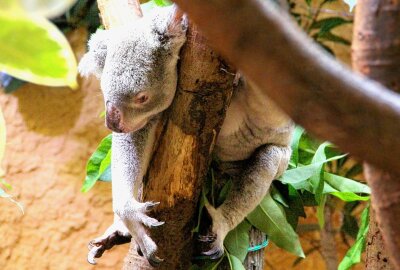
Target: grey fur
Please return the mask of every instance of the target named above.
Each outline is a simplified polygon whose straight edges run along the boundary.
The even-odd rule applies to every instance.
[[[121,108],[121,113],[128,126],[138,126],[138,123],[145,123],[144,127],[134,132],[126,133],[113,133],[112,156],[112,164],[113,206],[116,217],[113,225],[100,237],[92,241],[93,246],[87,260],[94,264],[94,257],[100,257],[107,242],[116,237],[132,236],[150,263],[158,264],[161,260],[155,256],[157,246],[146,233],[145,228],[163,225],[145,213],[158,204],[151,202],[140,203],[136,200],[138,187],[147,169],[154,141],[154,129],[159,114],[170,105],[175,93],[177,79],[176,68],[179,51],[185,40],[186,20],[178,24],[170,25],[172,8],[157,9],[152,15],[127,27],[97,32],[89,42],[89,51],[82,59],[79,66],[80,73],[86,76],[93,74],[100,78],[105,102],[111,102]],[[212,233],[217,236],[208,255],[216,257],[223,254],[223,240],[228,232],[244,219],[246,215],[258,205],[267,192],[273,179],[279,177],[286,168],[290,157],[290,142],[294,124],[275,104],[252,84],[244,85],[235,93],[216,143],[215,153],[228,167],[234,160],[246,165],[235,176],[235,184],[225,202],[216,209],[210,205],[206,206],[213,220]],[[135,106],[132,102],[132,97],[144,91],[150,95],[150,100],[143,106]]]

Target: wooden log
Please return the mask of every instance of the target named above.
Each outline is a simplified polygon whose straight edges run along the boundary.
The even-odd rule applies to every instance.
[[[233,88],[234,74],[218,55],[209,48],[205,40],[194,25],[190,25],[187,35],[187,41],[182,50],[181,55],[177,93],[172,105],[168,112],[165,126],[161,133],[157,148],[152,159],[143,191],[144,200],[159,201],[159,205],[154,213],[155,218],[166,222],[163,226],[151,231],[151,236],[159,246],[158,256],[166,260],[156,269],[189,269],[193,248],[192,230],[194,226],[196,208],[204,177],[207,171],[212,150],[226,111]],[[142,257],[132,256],[127,263],[136,267],[124,269],[152,269]],[[136,247],[132,245],[132,254]]]
[[[395,91],[400,92],[400,1],[382,0],[367,0],[357,2],[352,49],[353,69],[379,82]],[[370,227],[367,244],[367,252],[366,269],[400,269],[400,228],[397,223],[400,218],[400,174],[381,170],[372,165],[364,164],[364,171],[365,177],[372,190],[372,205]],[[387,134],[381,134],[382,138]]]

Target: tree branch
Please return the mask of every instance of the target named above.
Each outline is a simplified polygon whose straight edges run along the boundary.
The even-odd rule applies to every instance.
[[[305,127],[308,131],[320,138],[331,141],[341,148],[386,170],[400,172],[400,146],[398,137],[400,132],[400,97],[377,84],[350,71],[325,53],[292,23],[288,15],[281,12],[269,1],[265,1],[263,5],[257,0],[175,0],[180,6],[200,28],[218,50],[236,65],[246,76],[252,80],[298,123]]]

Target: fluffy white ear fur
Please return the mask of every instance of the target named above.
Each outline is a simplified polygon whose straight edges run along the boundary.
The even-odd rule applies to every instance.
[[[188,20],[186,14],[181,17],[181,19],[177,20],[175,18],[175,12],[177,8],[176,5],[172,5],[172,6],[160,8],[156,8],[148,13],[148,17],[151,21],[152,27],[157,33],[162,34],[169,38],[173,38],[177,36],[181,37],[183,33],[185,33],[187,29],[188,25]]]
[[[92,35],[88,43],[89,50],[82,58],[78,66],[78,71],[82,76],[87,77],[92,74],[99,78],[101,77],[102,71],[104,67],[105,61],[107,54],[107,45],[109,37],[109,30],[102,30],[98,29],[96,33],[92,34]]]

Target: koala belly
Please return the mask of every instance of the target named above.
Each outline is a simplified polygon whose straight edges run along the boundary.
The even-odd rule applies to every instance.
[[[254,104],[248,105],[250,102],[243,102],[243,99],[239,93],[232,101],[227,111],[226,116],[215,145],[214,152],[220,161],[238,161],[248,159],[258,147],[267,144],[274,144],[284,146],[290,145],[291,137],[294,125],[292,121],[284,114],[269,100],[265,101],[261,104]]]

